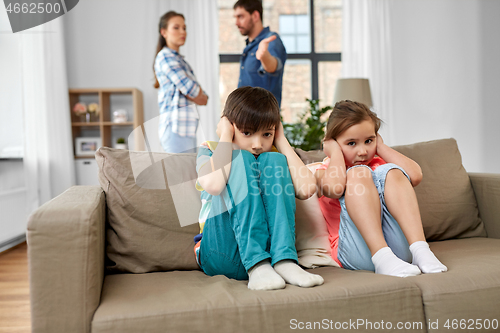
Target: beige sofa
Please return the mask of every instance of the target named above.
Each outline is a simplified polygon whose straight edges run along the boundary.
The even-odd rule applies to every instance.
[[[197,268],[193,252],[193,237],[198,231],[198,225],[190,222],[197,215],[200,206],[198,194],[189,184],[196,179],[194,154],[141,153],[103,148],[95,155],[100,167],[101,187],[75,186],[42,206],[30,217],[27,236],[28,242],[33,332],[61,333],[95,332],[270,332],[339,330],[432,332],[499,331],[500,316],[500,174],[466,174],[455,139],[447,139],[397,147],[399,151],[416,160],[423,168],[424,180],[416,189],[426,234],[433,251],[448,268],[449,272],[406,278],[384,276],[365,271],[351,271],[335,267],[322,267],[311,270],[324,277],[324,285],[308,289],[287,285],[285,289],[273,291],[252,291],[247,288],[247,282],[228,279],[223,276],[208,277]],[[321,152],[297,152],[308,163],[322,158]]]

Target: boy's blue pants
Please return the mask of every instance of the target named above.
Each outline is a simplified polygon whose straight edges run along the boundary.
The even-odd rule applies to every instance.
[[[284,259],[290,259],[297,262],[297,255],[295,247],[295,193],[286,158],[282,153],[270,152],[260,154],[257,159],[250,152],[243,150],[234,150],[229,178],[225,190],[218,196],[213,196],[210,214],[204,226],[198,259],[203,270],[208,275],[224,275],[228,277],[241,280],[248,279],[247,271],[256,264],[265,259],[270,259],[272,265]]]

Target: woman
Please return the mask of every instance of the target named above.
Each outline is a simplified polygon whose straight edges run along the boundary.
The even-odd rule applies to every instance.
[[[156,78],[155,88],[159,88],[158,98],[160,114],[159,131],[160,140],[163,148],[166,152],[174,153],[196,151],[196,134],[199,118],[196,105],[206,105],[208,97],[201,88],[190,66],[179,53],[179,49],[186,42],[186,27],[183,15],[170,10],[161,17],[159,25],[159,38],[154,66],[154,70]]]

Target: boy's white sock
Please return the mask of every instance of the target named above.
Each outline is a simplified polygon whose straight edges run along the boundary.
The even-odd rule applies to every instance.
[[[285,288],[286,283],[283,279],[273,268],[268,260],[263,260],[254,266],[248,271],[249,279],[248,288],[252,290],[267,290],[280,289]]]
[[[447,267],[440,262],[433,253],[430,249],[428,243],[424,241],[418,241],[411,244],[409,248],[412,254],[413,258],[413,264],[417,265],[423,273],[438,273],[447,271]]]
[[[383,247],[375,253],[372,257],[372,261],[375,267],[375,274],[381,274],[402,277],[415,276],[421,274],[419,267],[408,263],[404,261],[397,257],[389,247]]]
[[[323,284],[324,280],[320,275],[312,274],[305,271],[292,260],[282,260],[274,265],[274,269],[286,282],[290,284],[295,285],[302,287],[311,287]]]

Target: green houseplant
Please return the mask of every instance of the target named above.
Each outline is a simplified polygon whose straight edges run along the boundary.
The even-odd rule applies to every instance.
[[[333,109],[331,106],[320,108],[318,99],[306,99],[309,103],[309,110],[305,110],[299,117],[299,121],[296,123],[283,123],[284,133],[290,143],[293,147],[302,149],[307,151],[312,150],[322,149],[321,144],[323,138],[324,138],[327,121],[322,120],[322,116],[329,111]]]
[[[116,149],[127,149],[127,147],[125,139],[120,137],[120,138],[117,139],[115,146]]]

